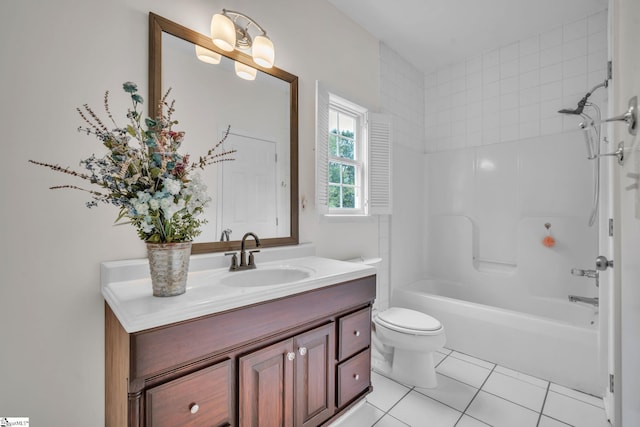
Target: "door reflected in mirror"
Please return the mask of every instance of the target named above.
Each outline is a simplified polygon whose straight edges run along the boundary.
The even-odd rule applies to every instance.
[[[186,132],[183,149],[194,156],[200,155],[218,142],[230,126],[230,132],[223,145],[222,150],[235,149],[234,160],[222,162],[200,172],[212,201],[205,213],[208,223],[203,226],[202,233],[194,243],[193,253],[230,250],[239,247],[239,241],[246,232],[254,232],[260,237],[264,247],[298,243],[297,194],[297,78],[275,67],[267,70],[252,63],[250,57],[236,51],[230,53],[219,51],[207,37],[151,13],[150,24],[153,36],[150,45],[150,105],[156,105],[166,90],[171,87],[170,99],[176,99],[177,112],[174,118],[179,121],[175,128]],[[237,60],[258,70],[255,80],[249,81],[239,78],[234,69]]]

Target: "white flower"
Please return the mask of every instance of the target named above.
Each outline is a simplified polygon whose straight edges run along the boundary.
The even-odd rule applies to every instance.
[[[150,201],[151,199],[151,195],[148,193],[144,191],[138,191],[137,194],[137,198],[140,204],[141,203],[146,203]]]
[[[185,207],[185,202],[183,199],[179,199],[177,203],[173,203],[166,207],[167,208],[163,207],[163,211],[164,211],[167,218],[172,218],[174,215]]]
[[[134,199],[133,206],[135,210],[137,215],[146,215],[148,212],[149,207],[147,203],[141,203]]]
[[[164,187],[165,189],[169,194],[176,195],[180,192],[182,185],[181,186],[181,181],[170,179],[172,178],[166,178],[164,181]]]
[[[160,204],[158,200],[156,199],[150,199],[148,203],[150,209],[154,211],[157,211],[159,208]]]
[[[141,227],[143,232],[146,233],[150,233],[153,231],[154,227],[154,225],[146,222],[142,222]]]
[[[166,211],[173,203],[173,197],[165,197],[161,199],[160,199],[159,203],[162,210]]]

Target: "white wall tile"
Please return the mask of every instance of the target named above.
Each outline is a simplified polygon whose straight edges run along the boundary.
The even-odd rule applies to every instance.
[[[557,98],[562,92],[562,81],[553,82],[541,85],[540,88],[540,101],[544,101]]]
[[[561,81],[563,77],[563,68],[561,63],[551,65],[547,66],[540,69],[539,80],[540,84],[544,85],[552,82]]]
[[[592,15],[588,16],[588,34],[594,34],[592,33],[602,32],[607,30],[607,25],[608,15],[606,10]]]
[[[515,109],[520,106],[519,97],[519,92],[512,92],[500,96],[500,110],[502,111],[507,110],[511,110]]]
[[[605,71],[607,67],[608,55],[606,50],[601,50],[588,54],[588,66],[587,68],[589,72],[598,71]],[[603,73],[603,80],[606,75],[607,74]]]
[[[483,84],[482,91],[482,97],[484,100],[498,97],[500,94],[500,82],[497,80],[491,83]]]
[[[483,92],[483,88],[484,87],[480,86],[478,87],[468,88],[466,94],[467,92],[467,102],[470,103],[478,102],[482,100]]]
[[[561,45],[563,41],[563,29],[561,26],[550,31],[545,32],[541,34],[539,38],[540,44],[540,50],[548,49],[555,46]]]
[[[586,18],[564,25],[563,28],[563,41],[565,42],[579,38],[587,36],[587,20]]]
[[[589,35],[587,40],[588,46],[588,52],[590,53],[599,51],[603,50],[607,51],[608,45],[606,31],[602,31],[597,33],[593,33]]]
[[[539,83],[533,84],[529,87],[523,87],[523,79],[521,76],[520,82],[521,86],[520,95],[520,105],[529,105],[534,104],[538,105],[540,101],[540,90],[538,84]],[[532,77],[532,82],[537,78],[539,82],[539,77]]]
[[[576,95],[582,96],[588,90],[587,85],[587,74],[581,74],[579,75],[571,76],[563,79],[562,86],[562,93],[564,97]]]
[[[483,69],[482,80],[484,85],[485,84],[486,84],[494,82],[499,80],[500,78],[500,69],[499,65],[498,65],[486,68]]]
[[[520,57],[522,57],[536,53],[538,53],[540,49],[539,35],[535,35],[535,36],[524,39],[520,41]]]
[[[500,62],[502,63],[512,61],[519,57],[519,43],[517,42],[501,47],[499,51]]]
[[[562,52],[563,54],[562,44],[557,46],[551,47],[540,51],[540,66],[542,67],[551,65],[562,62]]]
[[[538,69],[540,65],[540,54],[537,50],[536,52],[529,54],[526,56],[520,57],[519,61],[519,69],[520,73],[524,73],[532,71]]]
[[[587,37],[583,37],[571,40],[562,44],[562,56],[565,61],[573,58],[586,55],[588,52],[588,48]]]
[[[538,87],[540,84],[540,71],[537,66],[534,70],[527,72],[521,74],[519,80],[519,88],[521,92],[527,89]]]
[[[466,73],[469,74],[481,72],[482,68],[482,56],[480,55],[479,55],[467,58],[466,63]]]
[[[483,53],[482,58],[482,64],[483,70],[490,68],[498,67],[500,62],[499,55],[499,49],[494,50]]]
[[[518,91],[519,87],[519,78],[516,74],[516,76],[504,78],[500,80],[500,93],[501,95]]]
[[[467,89],[475,88],[483,86],[482,85],[482,72],[480,71],[475,71],[472,73],[468,73],[466,76],[466,85]]]
[[[500,79],[516,76],[519,72],[519,59],[517,58],[512,60],[500,63]]]

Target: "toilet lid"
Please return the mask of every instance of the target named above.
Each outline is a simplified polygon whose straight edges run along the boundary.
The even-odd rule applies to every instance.
[[[399,331],[405,331],[409,330],[421,332],[431,332],[442,328],[441,323],[436,319],[424,313],[414,310],[397,307],[393,307],[379,313],[377,316],[377,320],[383,325]]]

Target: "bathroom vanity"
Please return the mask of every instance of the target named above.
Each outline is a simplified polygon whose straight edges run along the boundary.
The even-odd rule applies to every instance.
[[[263,264],[262,269],[305,267],[310,276],[287,284],[224,286],[224,278],[234,274],[223,269],[191,272],[185,297],[152,298],[150,284],[146,279],[103,282],[105,301],[106,394],[105,423],[106,427],[215,426],[318,426],[328,424],[370,392],[370,350],[371,308],[375,295],[375,269],[317,257],[308,257],[295,260]]]

